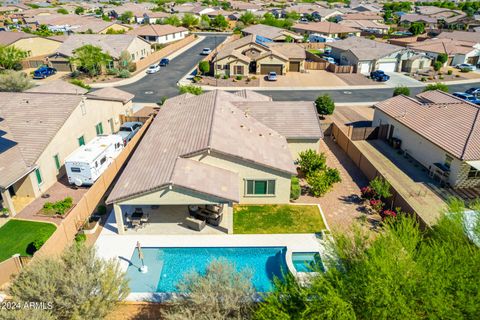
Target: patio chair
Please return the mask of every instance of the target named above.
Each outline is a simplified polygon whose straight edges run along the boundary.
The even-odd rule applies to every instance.
[[[149,213],[145,213],[140,219],[140,221],[143,229],[149,222],[149,220],[150,216]]]
[[[128,226],[130,226],[132,221],[129,215],[127,214],[129,213],[125,213],[124,217],[125,219],[125,224]]]
[[[205,227],[206,223],[204,220],[200,220],[192,217],[187,217],[185,220],[185,225],[189,228],[196,231],[200,231]]]

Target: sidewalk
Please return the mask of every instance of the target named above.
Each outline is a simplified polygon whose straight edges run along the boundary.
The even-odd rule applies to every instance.
[[[138,73],[132,77],[127,79],[120,80],[115,82],[101,83],[93,83],[89,85],[93,88],[97,88],[114,87],[128,85],[136,82],[140,80],[146,76],[145,69],[138,71]],[[185,52],[191,48],[205,39],[205,36],[198,36],[195,40],[190,43],[182,48],[167,56],[168,59],[172,60],[181,54]]]

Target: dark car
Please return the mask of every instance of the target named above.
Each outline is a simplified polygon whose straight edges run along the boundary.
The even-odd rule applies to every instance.
[[[54,68],[46,66],[43,66],[34,71],[34,75],[33,78],[36,79],[44,79],[56,73],[58,71]]]
[[[452,95],[455,96],[459,98],[469,102],[472,103],[479,105],[480,103],[480,99],[479,99],[475,96],[467,93],[461,92],[456,92]]]
[[[480,96],[480,88],[471,88],[467,90],[466,89],[465,93],[476,96]]]
[[[390,78],[390,76],[384,73],[385,72],[381,70],[377,70],[370,73],[370,78],[375,81],[382,82],[388,81]]]
[[[160,62],[159,63],[160,66],[163,67],[168,65],[170,61],[168,58],[162,58]]]

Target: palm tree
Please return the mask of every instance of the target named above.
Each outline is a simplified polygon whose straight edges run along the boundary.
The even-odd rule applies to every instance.
[[[0,46],[0,68],[9,69],[15,69],[16,66],[20,63],[22,59],[26,58],[29,54],[25,51],[15,47],[16,46]]]

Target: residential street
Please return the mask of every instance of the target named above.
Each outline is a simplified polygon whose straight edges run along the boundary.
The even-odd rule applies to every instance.
[[[226,35],[217,35],[213,36],[208,36],[202,41],[185,52],[173,59],[167,67],[161,69],[158,73],[149,75],[143,78],[137,82],[133,84],[117,87],[135,95],[135,102],[147,102],[154,103],[160,101],[163,96],[171,97],[178,94],[177,81],[194,68],[203,57],[199,54],[203,48],[209,48],[214,49],[219,44],[225,40]]]

